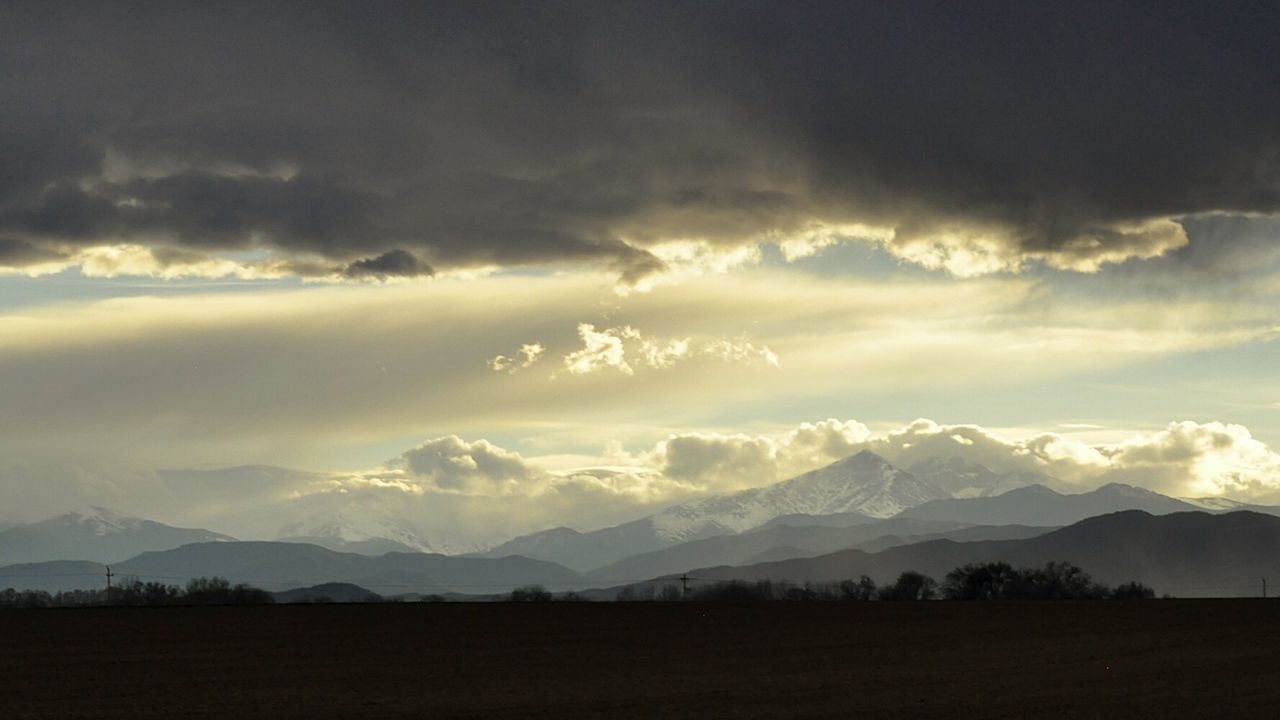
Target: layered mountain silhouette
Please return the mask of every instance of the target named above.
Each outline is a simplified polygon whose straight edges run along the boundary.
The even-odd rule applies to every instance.
[[[1020,539],[1042,534],[1055,528],[1015,525],[996,527],[986,526],[970,527],[955,523],[893,518],[886,520],[847,527],[773,525],[738,535],[719,536],[685,543],[660,550],[635,555],[588,573],[588,577],[603,584],[631,581],[713,565],[735,565],[812,556],[849,548],[877,549],[930,539],[948,538],[963,541],[993,539]]]
[[[851,528],[891,517],[951,524],[951,528],[972,525],[1058,527],[1094,515],[1128,509],[1142,509],[1159,513],[1192,510],[1196,506],[1144,490],[1112,485],[1093,492],[1069,496],[1055,490],[1075,487],[1043,474],[1031,472],[997,473],[981,465],[954,458],[933,459],[912,465],[912,472],[901,471],[873,452],[864,451],[825,467],[773,485],[678,505],[637,521],[585,533],[561,527],[516,538],[477,556],[522,555],[556,562],[578,571],[632,577],[642,569],[661,571],[697,560],[698,552],[708,552],[707,562],[742,562],[768,551],[774,558],[832,548],[817,541],[770,545],[765,537],[736,542],[709,542],[684,550],[681,544],[741,534],[748,531],[778,526]],[[634,556],[645,556],[626,565],[615,566]]]
[[[980,525],[1030,524],[1041,525],[1068,525],[1093,516],[1124,510],[1141,510],[1154,514],[1163,514],[1201,509],[1192,504],[1137,487],[1120,484],[1109,484],[1087,493],[1064,495],[1042,485],[1034,485],[1017,489],[992,497],[932,500],[905,510],[898,517],[939,522],[953,522]]]
[[[36,523],[10,528],[0,532],[0,565],[58,560],[84,560],[102,562],[113,562],[125,559],[146,551],[171,549],[194,542],[233,542],[236,538],[203,529],[179,528],[140,518],[123,515],[101,507],[91,507],[84,510],[55,517]]]
[[[369,590],[350,583],[324,583],[314,586],[283,591],[274,593],[274,600],[278,603],[321,603],[325,602],[346,603],[368,602],[380,600],[381,596]]]
[[[861,516],[867,522],[894,515],[904,509],[932,499],[952,497],[946,491],[894,467],[875,453],[864,451],[820,469],[772,485],[674,506],[654,515],[621,525],[585,533],[561,527],[520,537],[480,554],[488,558],[516,554],[557,562],[581,572],[610,564],[637,553],[647,552],[698,539],[740,533],[786,515],[844,515],[844,520],[856,523]]]
[[[518,537],[486,552],[452,556],[432,553],[423,533],[389,506],[357,504],[339,508],[330,503],[289,505],[290,521],[273,542],[241,542],[208,530],[177,528],[96,508],[0,531],[0,570],[0,587],[7,587],[5,577],[52,590],[102,586],[106,562],[117,574],[180,584],[190,577],[217,575],[277,590],[335,582],[355,584],[381,594],[427,593],[492,594],[531,582],[555,589],[607,586],[716,566],[765,567],[810,559],[817,563],[828,553],[845,550],[874,558],[866,567],[887,572],[917,568],[894,562],[900,552],[911,558],[912,548],[927,547],[938,555],[921,567],[949,571],[949,563],[989,541],[1025,541],[1084,519],[1130,509],[1158,515],[1204,509],[1217,513],[1243,509],[1280,514],[1280,508],[1259,507],[1221,498],[1179,500],[1135,487],[1113,484],[1088,492],[1065,494],[1059,491],[1070,486],[1037,472],[997,473],[981,465],[954,459],[930,459],[903,472],[872,452],[865,451],[777,484],[682,504],[631,522],[585,533],[562,527]],[[258,508],[268,518],[274,505]],[[53,564],[51,560],[91,562]]]
[[[165,551],[144,553],[111,566],[117,577],[181,585],[193,577],[216,576],[274,591],[279,591],[331,582],[351,583],[384,595],[411,593],[462,593],[482,595],[507,592],[522,584],[541,584],[553,590],[580,587],[583,581],[577,573],[552,563],[520,557],[485,559],[418,553],[389,553],[376,557],[337,552],[308,544],[248,541],[223,543],[196,543]],[[71,569],[55,562],[0,567],[0,587],[47,589],[102,588],[105,566],[88,562]],[[73,572],[86,574],[81,577],[66,577]]]
[[[749,580],[831,581],[866,575],[881,583],[892,581],[903,571],[913,570],[941,580],[949,570],[973,562],[1002,561],[1018,567],[1041,566],[1050,561],[1069,561],[1083,568],[1097,580],[1114,585],[1136,579],[1161,592],[1183,597],[1253,595],[1260,593],[1260,578],[1280,578],[1280,517],[1247,511],[1219,514],[1183,512],[1159,516],[1135,509],[1087,519],[1064,528],[1024,540],[961,542],[938,540],[894,547],[873,554],[860,550],[845,550],[821,556],[733,567],[725,566],[691,570],[689,574],[701,581],[740,579]],[[674,580],[668,578],[651,584],[667,584]]]
[[[32,563],[21,563],[0,567],[0,589],[35,590],[43,590],[52,593],[72,590],[105,588],[107,566],[101,563],[89,561],[71,561],[61,560]]]

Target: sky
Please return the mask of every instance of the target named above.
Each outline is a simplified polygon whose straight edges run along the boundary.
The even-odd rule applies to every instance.
[[[1117,480],[1176,495],[1280,501],[1280,71],[1273,57],[1280,10],[1274,3],[732,2],[0,3],[0,520],[29,521],[89,504],[254,535],[307,512],[382,512],[410,517],[442,546],[476,544],[558,524],[585,529],[637,517],[674,502],[773,482],[869,448],[904,466],[928,456],[959,456],[1001,471],[1032,469],[1087,487]]]

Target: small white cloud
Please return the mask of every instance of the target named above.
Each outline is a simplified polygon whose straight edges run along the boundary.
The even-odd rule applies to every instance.
[[[530,367],[539,361],[545,353],[545,347],[538,343],[523,344],[514,357],[499,354],[486,362],[492,371],[512,374]]]
[[[686,339],[673,340],[663,344],[656,343],[651,340],[640,338],[637,332],[635,339],[641,342],[639,353],[644,364],[654,368],[667,368],[689,355],[690,351],[690,341]]]
[[[582,323],[578,325],[578,333],[583,345],[582,349],[564,356],[564,367],[572,374],[579,375],[591,373],[599,370],[613,368],[626,375],[631,375],[635,372],[625,359],[626,354],[622,338],[629,332],[634,332],[628,327],[607,329],[603,331],[596,331],[594,324]]]
[[[667,369],[682,361],[697,357],[711,357],[732,363],[748,363],[759,362],[772,367],[779,367],[779,356],[766,346],[757,346],[747,341],[722,339],[698,340],[688,338],[670,339],[658,339],[647,337],[630,325],[597,330],[593,324],[582,323],[577,330],[584,347],[565,356],[564,363],[567,372],[576,375],[583,375],[602,370],[613,369],[627,375],[633,375],[636,368]]]
[[[779,367],[780,363],[778,356],[767,346],[756,346],[746,341],[734,341],[721,339],[709,342],[700,349],[700,353],[719,358],[728,362],[736,362],[749,363],[755,361],[760,361],[767,365],[774,367]]]

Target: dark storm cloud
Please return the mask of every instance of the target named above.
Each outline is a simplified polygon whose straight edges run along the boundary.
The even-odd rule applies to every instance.
[[[395,249],[378,256],[353,262],[346,268],[345,273],[351,277],[370,277],[381,278],[430,276],[434,274],[434,270],[411,253],[402,249]]]
[[[1274,57],[1280,10],[1275,3],[586,3],[171,3],[9,3],[0,12],[0,234],[51,253],[114,240],[203,253],[264,248],[289,258],[321,258],[316,267],[392,266],[407,258],[438,267],[588,260],[615,265],[630,278],[661,265],[644,247],[660,239],[699,237],[730,244],[797,229],[812,221],[895,226],[903,244],[951,227],[999,228],[1000,251],[1016,256],[1121,259],[1170,247],[1168,236],[1124,226],[1212,211],[1270,213],[1280,210],[1280,67]]]
[[[0,267],[21,267],[43,263],[56,262],[65,258],[62,254],[37,246],[22,240],[0,237]]]

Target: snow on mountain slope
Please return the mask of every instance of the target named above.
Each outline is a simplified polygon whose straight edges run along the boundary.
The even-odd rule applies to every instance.
[[[234,541],[232,537],[202,529],[178,528],[141,518],[123,515],[101,507],[91,507],[35,523],[0,531],[0,564],[62,560],[82,560],[100,562],[113,562],[125,559],[146,551],[171,549],[188,543]]]
[[[102,536],[142,529],[148,521],[141,518],[123,515],[98,506],[90,506],[89,508],[71,513],[67,515],[47,521],[50,526],[61,524],[66,525],[71,524],[87,530],[97,536]]]
[[[886,460],[868,450],[825,467],[770,486],[705,499],[674,506],[653,515],[621,525],[583,533],[561,528],[519,537],[483,553],[487,557],[519,555],[557,562],[581,572],[607,565],[634,554],[660,549],[682,542],[719,535],[734,534],[758,527],[779,516],[816,516],[842,513],[881,518],[892,516],[903,509],[933,499],[951,497],[946,492],[891,466]]]
[[[950,493],[935,485],[896,468],[875,453],[864,451],[825,467],[770,486],[706,499],[672,507],[651,517],[655,533],[664,540],[676,542],[715,528],[734,533],[757,527],[780,515],[802,514],[815,515],[855,512],[878,518],[890,517],[907,508],[930,500],[951,497]]]
[[[340,551],[364,552],[365,555],[391,551],[402,551],[431,553],[436,551],[415,526],[407,520],[384,514],[374,509],[359,506],[321,514],[287,524],[278,533],[277,539],[283,541],[309,542]]]

